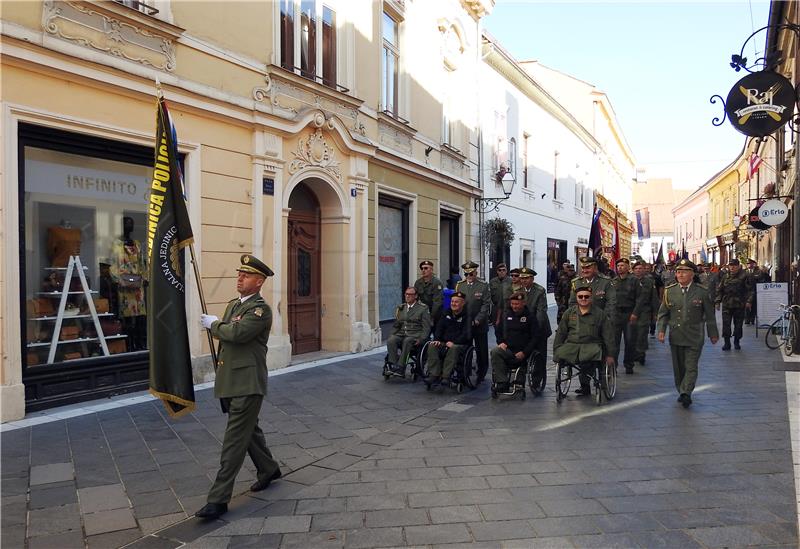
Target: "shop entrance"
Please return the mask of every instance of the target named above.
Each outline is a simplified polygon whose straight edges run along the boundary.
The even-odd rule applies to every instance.
[[[301,354],[320,350],[321,335],[320,318],[320,209],[318,200],[312,190],[302,182],[293,190],[289,200],[290,212],[288,218],[288,325],[293,354]]]

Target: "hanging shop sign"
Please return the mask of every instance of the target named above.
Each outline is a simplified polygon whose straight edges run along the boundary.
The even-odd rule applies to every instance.
[[[788,216],[788,207],[779,199],[771,199],[764,202],[758,209],[758,216],[761,222],[769,226],[775,226],[780,224],[786,220]]]
[[[787,78],[775,72],[769,71],[762,71],[749,74],[737,82],[729,92],[725,106],[727,117],[736,130],[746,135],[756,137],[763,137],[772,133],[781,127],[792,118],[794,112],[795,92],[793,85]]]
[[[759,212],[761,206],[757,206],[751,210],[749,214],[749,226],[754,229],[761,230],[767,230],[771,227],[764,223],[760,217]]]

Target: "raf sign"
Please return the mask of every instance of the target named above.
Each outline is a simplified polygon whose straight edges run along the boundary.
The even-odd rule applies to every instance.
[[[780,74],[770,71],[761,71],[747,75],[736,83],[730,91],[726,101],[725,108],[728,118],[736,130],[748,136],[761,137],[769,135],[781,127],[791,119],[794,111],[795,91],[791,82]]]
[[[788,216],[788,208],[780,199],[771,199],[763,203],[758,209],[758,216],[761,222],[767,225],[773,226],[778,225],[786,220]]]

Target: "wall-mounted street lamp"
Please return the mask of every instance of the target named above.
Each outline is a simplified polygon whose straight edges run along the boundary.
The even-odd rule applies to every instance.
[[[515,182],[515,178],[511,172],[505,172],[500,179],[501,184],[503,189],[504,197],[490,198],[476,198],[475,203],[474,210],[479,213],[486,213],[498,210],[499,204],[503,201],[508,199],[512,193]]]

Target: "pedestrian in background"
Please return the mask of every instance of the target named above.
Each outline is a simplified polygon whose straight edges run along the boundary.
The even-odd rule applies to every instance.
[[[623,360],[626,374],[632,374],[634,370],[634,362],[636,358],[636,333],[638,317],[633,314],[635,309],[642,310],[641,300],[645,297],[641,290],[639,279],[630,273],[630,261],[627,257],[616,260],[617,276],[613,281],[616,297],[616,309],[613,313],[615,348],[620,352],[620,343],[624,337],[625,349]],[[618,355],[614,355],[615,362],[619,363]]]
[[[734,348],[737,350],[741,349],[740,342],[742,335],[742,327],[746,312],[752,308],[753,287],[750,278],[742,269],[738,259],[734,258],[728,262],[728,272],[722,276],[717,289],[716,302],[716,309],[722,309],[722,335],[724,340],[723,351],[727,351],[731,349],[730,337],[734,337]],[[733,330],[730,329],[733,323]]]
[[[492,307],[490,315],[490,323],[494,324],[497,317],[502,314],[505,306],[505,291],[511,287],[511,279],[507,276],[508,272],[508,266],[504,263],[499,263],[496,268],[496,276],[490,279],[489,284]]]
[[[437,322],[442,309],[443,295],[443,285],[440,279],[435,276],[433,271],[434,265],[432,261],[424,260],[419,265],[421,276],[415,281],[414,286],[417,293],[417,299],[428,307],[433,325]]]
[[[634,369],[644,366],[646,359],[646,352],[649,346],[648,341],[648,334],[651,323],[655,323],[656,314],[660,305],[660,299],[655,286],[654,277],[646,271],[646,264],[642,259],[634,264],[633,272],[638,282],[641,299],[637,299],[631,318],[636,324],[635,338]]]
[[[214,392],[214,396],[222,400],[228,416],[220,460],[220,468],[207,497],[207,504],[194,515],[199,518],[214,519],[225,513],[232,494],[235,479],[243,463],[245,455],[249,455],[257,471],[257,481],[249,488],[255,492],[267,488],[272,481],[281,477],[281,471],[266,444],[264,435],[257,422],[263,399],[266,394],[268,373],[266,364],[267,346],[272,320],[271,309],[259,293],[266,278],[274,275],[273,270],[255,257],[248,254],[241,256],[241,265],[238,269],[237,288],[240,297],[229,302],[222,319],[212,315],[201,314],[201,323],[220,342]]]
[[[559,276],[554,293],[555,300],[557,305],[557,323],[560,322],[561,316],[568,306],[571,288],[571,283],[575,276],[575,268],[571,263],[565,262]]]
[[[687,259],[681,259],[676,266],[676,283],[666,286],[658,317],[658,340],[663,344],[668,326],[675,385],[679,393],[678,401],[687,409],[692,403],[692,393],[695,387],[698,375],[698,364],[705,338],[706,333],[713,345],[718,341],[718,332],[714,309],[706,288],[700,284],[693,283],[695,265]]]

